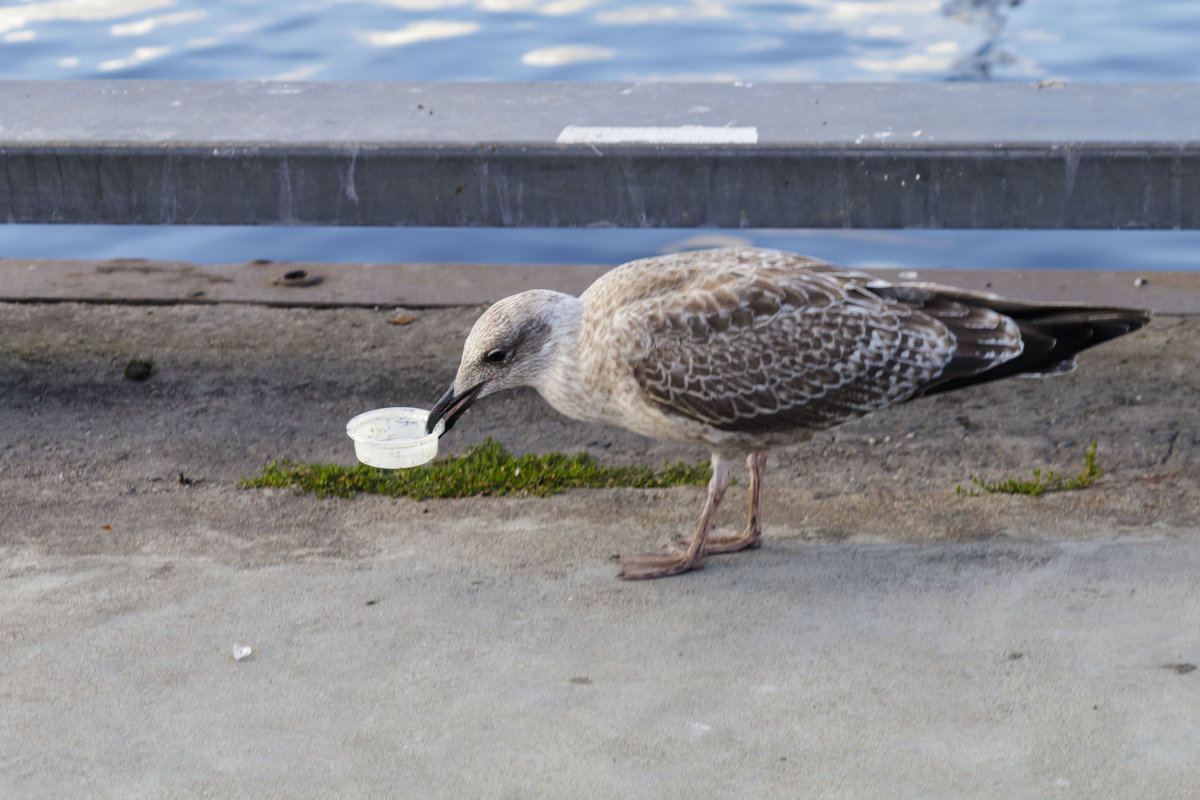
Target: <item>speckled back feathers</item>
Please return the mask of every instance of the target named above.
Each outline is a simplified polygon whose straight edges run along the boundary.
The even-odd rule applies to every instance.
[[[684,253],[630,262],[605,275],[584,293],[580,353],[599,369],[668,415],[677,415],[721,431],[752,436],[803,432],[824,428],[938,389],[939,382],[967,383],[1021,357],[1037,327],[1010,316],[1013,309],[1050,309],[976,293],[925,284],[895,284],[809,258],[776,251],[752,249],[726,249]],[[1096,309],[1068,307],[1073,314]],[[993,305],[1006,306],[1010,313],[996,310]]]

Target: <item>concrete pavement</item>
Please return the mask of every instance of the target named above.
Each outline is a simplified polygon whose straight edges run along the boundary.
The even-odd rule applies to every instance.
[[[715,559],[700,573],[649,583],[620,583],[609,555],[654,548],[693,525],[703,489],[576,491],[551,498],[325,499],[234,486],[275,456],[352,462],[344,420],[381,404],[430,404],[452,377],[462,339],[479,309],[426,310],[413,325],[388,325],[389,310],[57,304],[0,304],[0,797],[1077,797],[1194,797],[1200,789],[1200,594],[1200,317],[1159,317],[1145,330],[1084,355],[1078,373],[1044,382],[1016,381],[907,405],[772,455],[767,477],[765,547]],[[560,419],[529,392],[482,401],[445,441],[453,451],[491,434],[515,451],[587,449],[610,463],[703,458],[703,454]],[[1074,471],[1092,439],[1107,474],[1089,490],[1035,498],[955,495],[974,473],[995,480],[1039,467]],[[151,357],[156,371],[146,382],[126,381],[121,368],[133,356]],[[744,486],[727,497],[730,520],[741,518]],[[252,658],[234,661],[234,643],[252,646]]]

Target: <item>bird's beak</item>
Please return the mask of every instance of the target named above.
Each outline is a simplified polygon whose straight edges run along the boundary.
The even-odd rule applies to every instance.
[[[457,395],[454,392],[453,386],[441,397],[430,411],[426,427],[426,434],[431,433],[440,419],[445,419],[445,426],[441,435],[443,435],[451,429],[457,420],[475,400],[486,385],[488,381],[483,381]]]

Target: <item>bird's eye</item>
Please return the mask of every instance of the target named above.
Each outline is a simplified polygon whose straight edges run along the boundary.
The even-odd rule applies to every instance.
[[[505,351],[498,349],[494,349],[486,354],[484,358],[486,362],[495,364],[502,363],[507,360],[507,354]]]

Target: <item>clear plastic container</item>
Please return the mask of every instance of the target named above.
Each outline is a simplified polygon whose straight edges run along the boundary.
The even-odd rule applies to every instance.
[[[362,413],[349,421],[345,430],[354,442],[356,457],[363,463],[377,467],[391,469],[411,467],[426,463],[436,457],[438,450],[438,439],[444,428],[444,421],[439,420],[432,433],[426,434],[425,429],[429,413],[426,409],[396,407],[378,409]]]

